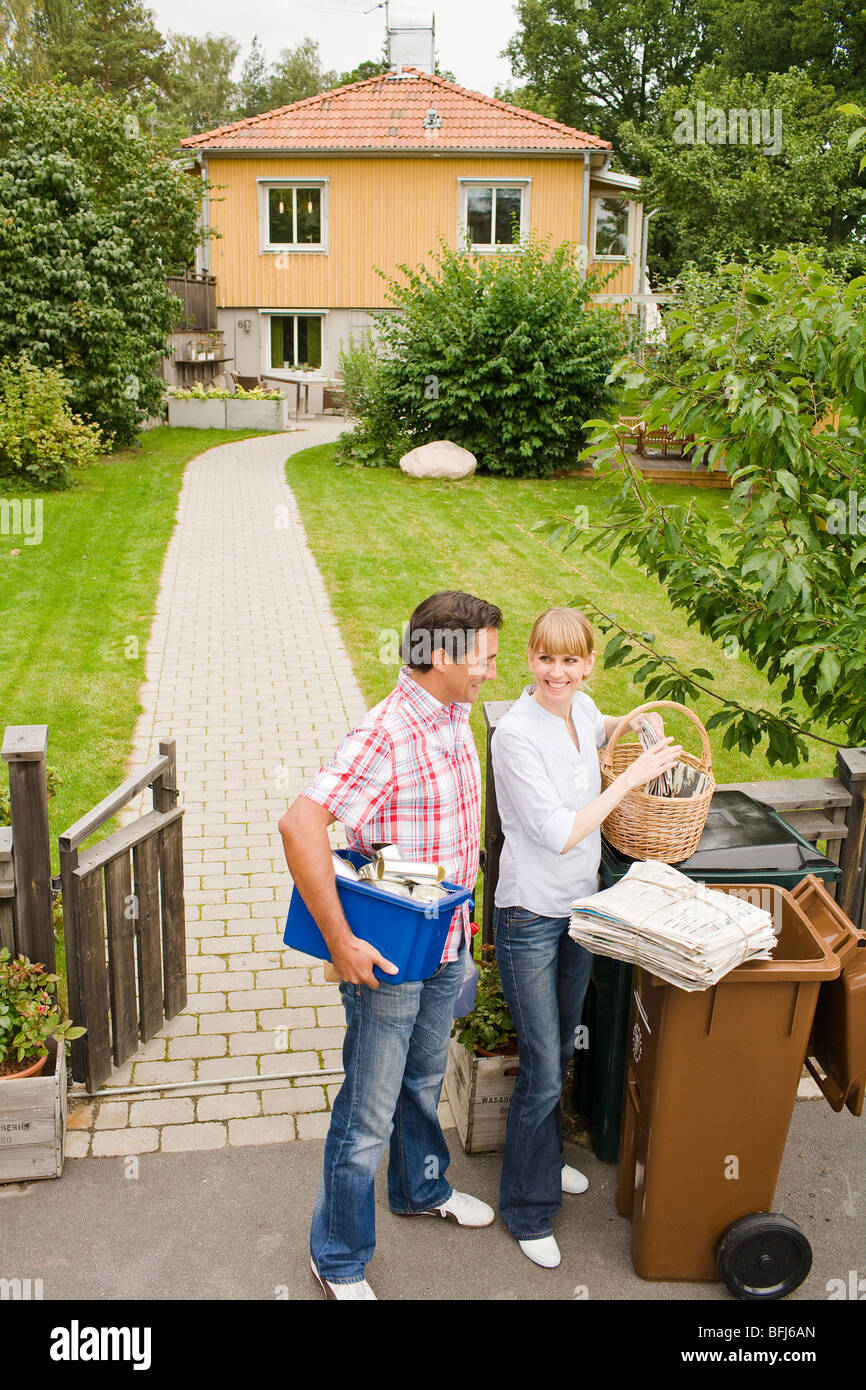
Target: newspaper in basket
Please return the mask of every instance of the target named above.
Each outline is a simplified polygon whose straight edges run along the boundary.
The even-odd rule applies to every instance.
[[[681,761],[706,775],[708,784],[703,793],[689,797],[662,797],[648,794],[643,788],[630,789],[602,824],[602,830],[609,843],[622,853],[636,860],[654,860],[674,864],[687,859],[696,849],[704,829],[715,785],[712,775],[710,744],[704,727],[696,715],[678,702],[658,701],[642,705],[623,717],[599,755],[602,792],[606,791],[620,773],[644,751],[640,743],[619,744],[620,736],[628,730],[631,721],[646,710],[671,709],[684,713],[698,729],[702,743],[701,757],[683,751]]]

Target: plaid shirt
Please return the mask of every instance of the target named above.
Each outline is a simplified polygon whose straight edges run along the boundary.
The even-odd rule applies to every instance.
[[[446,707],[415,680],[407,667],[401,668],[396,689],[368,714],[361,724],[345,738],[332,761],[324,766],[302,794],[325,808],[347,828],[349,847],[371,855],[374,842],[394,842],[408,859],[443,865],[446,880],[464,887],[473,887],[478,873],[480,840],[480,767],[469,722],[470,705],[455,702]],[[469,906],[464,903],[454,911],[441,962],[456,960],[462,934],[469,940]]]

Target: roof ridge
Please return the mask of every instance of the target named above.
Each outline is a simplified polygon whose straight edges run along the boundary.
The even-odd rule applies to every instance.
[[[610,142],[540,114],[463,86],[442,77],[407,65],[403,70],[415,74],[419,80],[426,81],[512,115],[519,114],[556,133],[582,137],[588,141],[598,141],[597,147],[613,149]],[[256,115],[242,118],[179,140],[179,146],[195,145],[222,133],[254,128],[258,124],[292,111],[311,106],[333,96],[366,86],[398,80],[385,73],[343,85]]]
[[[457,90],[468,97],[476,99],[512,114],[516,112],[549,127],[554,127],[557,131],[581,135],[589,139],[598,139],[602,138],[562,123],[533,111],[515,105],[447,80],[436,74],[423,74],[429,78],[453,90]]]

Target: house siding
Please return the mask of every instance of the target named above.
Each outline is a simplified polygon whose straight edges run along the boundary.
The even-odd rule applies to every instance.
[[[291,309],[387,307],[386,284],[375,269],[394,275],[399,264],[431,263],[441,236],[451,248],[457,245],[459,178],[530,178],[530,221],[532,230],[552,237],[554,242],[579,241],[583,160],[562,158],[469,156],[419,158],[383,157],[223,157],[208,155],[208,175],[214,187],[210,201],[210,225],[221,235],[210,243],[210,268],[217,278],[218,305],[223,308],[240,305]],[[259,254],[258,180],[264,178],[328,178],[328,250]]]

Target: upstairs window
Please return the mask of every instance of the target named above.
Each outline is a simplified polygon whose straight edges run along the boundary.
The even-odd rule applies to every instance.
[[[519,244],[528,231],[528,207],[529,181],[488,182],[461,179],[460,233],[467,236],[470,246],[477,250],[491,250]]]
[[[595,200],[595,230],[593,255],[597,259],[618,259],[628,257],[629,204],[625,198],[605,197]]]
[[[260,181],[260,238],[262,251],[311,250],[325,250],[327,240],[327,182],[283,182],[275,183]]]

